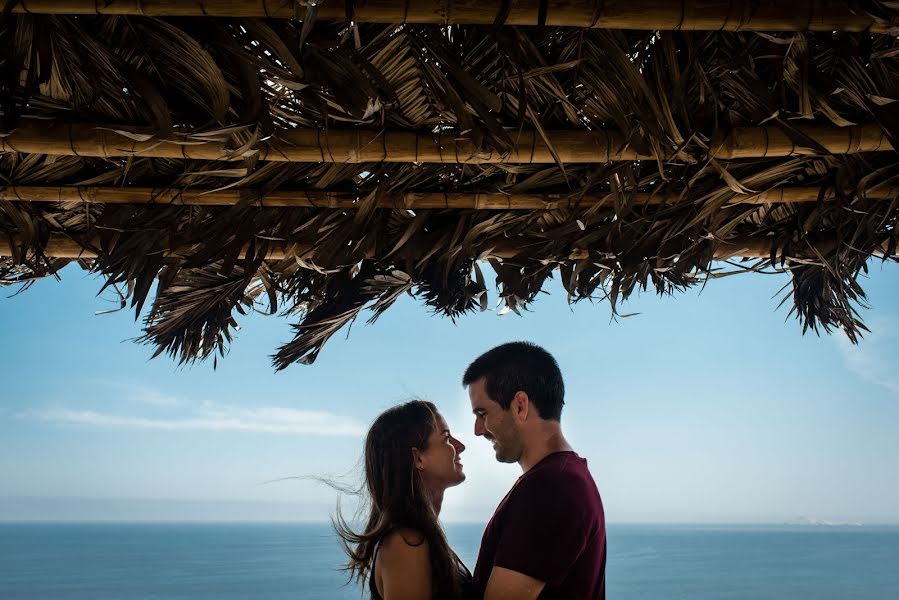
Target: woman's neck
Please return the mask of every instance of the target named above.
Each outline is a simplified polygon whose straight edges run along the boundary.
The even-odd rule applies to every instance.
[[[445,489],[442,488],[438,489],[432,489],[428,490],[429,498],[436,514],[439,516],[442,507],[442,503],[444,495]]]

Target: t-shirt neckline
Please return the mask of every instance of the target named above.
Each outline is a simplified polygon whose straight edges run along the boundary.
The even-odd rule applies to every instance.
[[[529,474],[533,472],[541,465],[546,462],[550,459],[564,454],[573,456],[576,458],[581,458],[576,451],[572,450],[561,450],[552,452],[547,455],[540,460],[527,471],[523,473],[519,476],[518,480],[520,480]]]

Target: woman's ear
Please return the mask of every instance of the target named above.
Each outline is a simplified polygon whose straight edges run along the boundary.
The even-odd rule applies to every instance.
[[[417,448],[413,447],[412,449],[413,467],[419,471],[424,471],[424,460],[421,451]]]

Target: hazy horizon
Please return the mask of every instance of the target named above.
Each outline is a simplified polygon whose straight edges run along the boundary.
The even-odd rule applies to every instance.
[[[277,501],[250,501],[207,499],[137,498],[33,497],[0,496],[0,523],[267,523],[329,523],[334,507],[326,504],[315,505]],[[798,525],[795,521],[800,518],[832,522],[832,526],[899,527],[899,520],[834,519],[826,515],[794,514],[780,518],[724,521],[712,520],[679,521],[673,520],[619,520],[608,518],[607,523],[623,525]],[[450,523],[487,525],[485,519],[467,519],[456,516],[442,521]],[[288,515],[297,511],[304,511],[305,517]],[[114,512],[104,512],[102,517],[99,511],[108,511],[112,507]],[[36,509],[41,516],[35,516]]]

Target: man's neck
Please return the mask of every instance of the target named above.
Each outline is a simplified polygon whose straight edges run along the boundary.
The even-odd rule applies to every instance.
[[[558,424],[547,424],[544,431],[539,432],[533,436],[534,439],[530,440],[526,443],[524,452],[518,462],[522,469],[523,474],[528,471],[547,456],[557,452],[573,450],[564,437]]]

